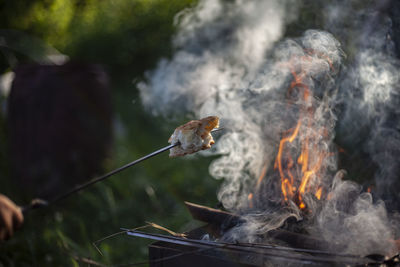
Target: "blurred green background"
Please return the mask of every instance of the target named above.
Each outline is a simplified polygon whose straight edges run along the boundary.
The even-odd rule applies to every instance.
[[[66,55],[72,60],[103,65],[110,76],[114,117],[114,141],[112,153],[105,162],[104,171],[113,169],[166,145],[169,136],[175,127],[185,121],[189,117],[175,118],[154,117],[143,109],[134,81],[142,79],[145,71],[154,68],[159,58],[171,56],[171,39],[174,33],[173,18],[178,12],[195,4],[194,0],[130,0],[108,1],[80,0],[33,0],[13,1],[0,1],[0,29],[14,29],[39,39]],[[169,159],[167,152],[87,189],[76,196],[68,199],[49,209],[34,211],[26,217],[23,228],[10,240],[0,244],[0,266],[88,266],[77,259],[79,257],[91,259],[103,264],[127,264],[147,260],[147,241],[121,235],[105,241],[99,246],[104,255],[97,253],[92,242],[119,231],[120,227],[132,228],[144,225],[146,221],[155,222],[180,233],[198,226],[186,211],[183,201],[187,200],[197,203],[212,206],[217,204],[216,193],[219,183],[208,174],[208,165],[212,159],[196,156],[185,158]],[[0,193],[7,195],[18,204],[25,205],[20,190],[9,182],[9,165],[7,155],[7,133],[5,128],[6,118],[4,109],[5,97],[1,95],[0,126]],[[5,73],[11,69],[8,53],[0,53],[0,74]],[[29,55],[13,51],[12,55],[20,64],[32,60]]]
[[[47,46],[55,48],[71,60],[102,65],[110,76],[112,99],[114,114],[114,139],[112,152],[104,162],[104,172],[114,169],[164,146],[175,127],[192,118],[190,114],[182,114],[180,118],[155,117],[143,108],[135,83],[142,80],[146,71],[153,69],[161,58],[169,57],[174,53],[171,41],[176,30],[173,23],[176,14],[195,5],[197,0],[4,0],[0,0],[0,75],[10,71],[15,65],[36,60]],[[99,263],[109,265],[127,264],[147,261],[147,241],[120,235],[104,241],[99,246],[103,254],[102,256],[91,243],[119,231],[120,227],[133,228],[144,225],[147,221],[154,222],[180,233],[197,227],[199,223],[193,220],[184,206],[185,200],[213,207],[218,205],[216,194],[220,182],[208,175],[208,167],[213,158],[198,155],[172,159],[165,153],[142,163],[88,189],[48,209],[34,211],[27,216],[23,227],[10,241],[0,243],[0,266],[88,266],[77,258],[91,259]],[[5,106],[7,97],[0,93],[0,194],[5,194],[20,205],[26,205],[26,198],[18,187],[10,183],[10,165],[8,155]],[[286,26],[285,37],[298,37],[308,28],[323,28],[323,12],[313,12],[336,0],[324,1],[299,1],[298,17]],[[3,29],[12,29],[26,36],[27,43],[15,43],[14,50],[1,47]],[[336,36],[342,44],[349,62],[354,57],[357,40],[350,32],[342,31],[344,36]],[[362,170],[349,171],[351,178],[364,177],[373,173],[364,162],[354,164],[357,157],[344,164],[345,170],[352,167],[347,165],[361,166]],[[355,11],[373,1],[348,1]],[[342,25],[352,22],[353,18],[349,17]]]

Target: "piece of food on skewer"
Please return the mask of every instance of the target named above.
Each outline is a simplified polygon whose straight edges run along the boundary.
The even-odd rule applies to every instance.
[[[209,149],[215,143],[213,138],[210,132],[215,128],[218,128],[219,124],[219,118],[216,116],[211,116],[198,120],[192,120],[187,123],[176,128],[174,132],[171,136],[168,141],[169,143],[174,144],[179,143],[179,145],[174,147],[170,151],[170,157],[176,157],[194,153],[201,150]]]

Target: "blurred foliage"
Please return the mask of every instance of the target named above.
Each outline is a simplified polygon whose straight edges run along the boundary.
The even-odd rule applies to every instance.
[[[154,68],[161,57],[168,57],[172,54],[171,39],[174,33],[173,18],[178,12],[195,4],[195,0],[0,0],[0,29],[12,29],[41,40],[47,45],[54,47],[72,60],[104,65],[110,75],[115,117],[115,134],[114,151],[104,162],[104,172],[111,170],[164,146],[174,128],[189,117],[184,115],[180,118],[153,117],[143,109],[135,84],[135,80],[141,80],[145,71]],[[186,200],[210,206],[217,205],[216,193],[220,183],[208,175],[208,166],[212,159],[199,156],[171,159],[165,153],[142,163],[88,189],[48,209],[35,211],[26,216],[24,227],[8,242],[0,243],[0,266],[88,266],[76,258],[81,257],[94,260],[103,264],[122,264],[147,261],[147,245],[149,241],[130,238],[123,234],[103,241],[99,246],[103,254],[99,253],[91,243],[108,235],[118,232],[120,228],[132,228],[144,225],[147,220],[180,232],[195,228],[198,224],[192,220],[182,201]],[[0,193],[4,193],[21,205],[25,204],[18,186],[10,183],[7,150],[6,116],[4,112],[5,98],[0,94]],[[313,12],[322,8],[326,1],[299,1],[298,18],[287,25],[285,37],[299,37],[306,29],[322,27],[324,12]],[[34,60],[35,56],[19,49],[6,50],[0,46],[0,74],[10,69],[15,62],[23,63]],[[352,56],[352,43],[345,44],[347,56]],[[32,44],[28,42],[20,47],[28,47]],[[349,1],[353,5],[361,1]]]
[[[123,172],[80,193],[48,209],[34,211],[26,216],[24,227],[8,242],[0,243],[0,266],[79,266],[84,264],[77,257],[92,259],[103,264],[117,264],[146,261],[148,241],[130,238],[123,234],[100,243],[101,255],[91,243],[118,231],[121,227],[132,228],[144,225],[147,220],[180,232],[195,228],[198,224],[191,219],[183,204],[185,200],[211,206],[217,205],[216,193],[219,183],[209,176],[208,168],[211,158],[194,157],[171,159],[165,153]],[[74,60],[104,65],[110,74],[115,116],[115,134],[114,151],[105,162],[104,171],[118,167],[164,146],[175,126],[183,122],[184,117],[172,121],[153,117],[142,108],[133,80],[142,78],[145,71],[151,69],[161,57],[168,57],[171,53],[170,41],[174,32],[173,17],[180,11],[194,4],[194,0],[105,0],[101,1],[89,0],[30,0],[6,1],[0,2],[0,28],[17,30],[38,38]],[[8,178],[6,120],[6,114],[0,109],[0,192],[5,194],[21,205],[22,197],[17,185],[12,185]],[[10,51],[20,64],[31,58],[20,52]],[[7,58],[0,55],[0,71],[3,72],[10,68]],[[0,106],[4,106],[5,99],[1,98]]]
[[[0,28],[9,28],[24,31],[40,38],[69,56],[82,61],[103,63],[110,67],[111,71],[129,74],[132,80],[133,75],[140,75],[154,65],[161,56],[167,56],[171,49],[170,44],[171,36],[174,30],[173,23],[173,18],[176,13],[194,4],[194,0],[169,1],[165,0],[122,0],[114,1],[76,0],[72,1],[60,0],[37,0],[33,1],[22,0],[18,1],[6,1],[3,5],[2,11],[6,16],[2,17]],[[23,8],[25,4],[27,8]]]

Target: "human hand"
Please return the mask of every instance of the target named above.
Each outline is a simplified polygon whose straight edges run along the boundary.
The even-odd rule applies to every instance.
[[[0,194],[0,240],[6,240],[10,238],[13,234],[15,230],[22,226],[24,218],[20,207],[19,207],[7,197],[4,195]]]

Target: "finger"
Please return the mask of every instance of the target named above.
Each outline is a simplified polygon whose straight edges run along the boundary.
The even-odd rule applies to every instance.
[[[13,233],[12,219],[12,215],[9,209],[4,209],[0,211],[0,236],[1,240],[5,240],[9,238]]]
[[[0,240],[5,240],[7,235],[8,230],[5,226],[3,220],[2,212],[0,212]]]
[[[13,225],[14,229],[17,229],[21,227],[23,223],[24,219],[24,217],[22,211],[20,207],[18,207],[14,210],[13,215]]]
[[[7,239],[13,235],[15,229],[21,226],[23,221],[23,216],[20,207],[19,207],[13,203],[10,199],[5,196],[0,194],[0,239],[4,240]]]
[[[14,233],[13,224],[13,215],[11,210],[7,210],[5,213],[4,220],[5,229],[7,229],[7,234],[6,239],[10,238],[13,234]]]
[[[7,229],[3,228],[1,228],[0,231],[0,240],[6,240],[7,234]]]

